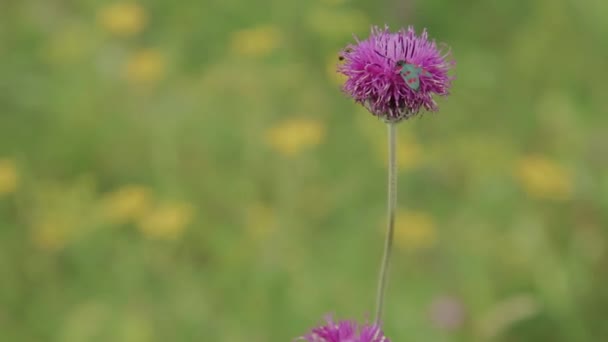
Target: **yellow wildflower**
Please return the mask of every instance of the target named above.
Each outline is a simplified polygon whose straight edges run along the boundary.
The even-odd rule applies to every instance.
[[[394,238],[396,247],[405,251],[420,250],[431,248],[436,242],[437,238],[437,234],[433,218],[429,213],[418,211],[402,211],[397,213],[396,217]]]
[[[112,34],[123,37],[131,37],[143,31],[147,22],[147,16],[142,6],[138,4],[125,2],[123,3],[117,3],[107,6],[100,10],[98,17],[99,24],[106,30]]]
[[[61,222],[50,219],[34,225],[31,238],[34,244],[39,248],[43,250],[52,252],[60,250],[67,244],[69,236],[70,228],[66,222]]]
[[[152,239],[169,240],[175,240],[182,236],[186,226],[193,220],[194,210],[192,205],[185,203],[173,202],[175,203],[167,203],[160,205],[138,221],[138,228],[142,234]]]
[[[127,63],[126,68],[126,76],[129,81],[135,84],[149,84],[157,82],[163,78],[165,74],[166,64],[165,58],[158,51],[151,49],[146,49],[138,52],[132,56]]]
[[[248,233],[254,241],[262,240],[269,236],[276,228],[277,222],[276,212],[273,208],[260,204],[254,204],[249,207],[246,212],[246,228]]]
[[[527,156],[519,161],[516,171],[516,175],[525,191],[532,197],[554,199],[565,199],[569,198],[572,192],[572,184],[570,176],[561,166],[552,161],[541,156]]]
[[[270,54],[278,47],[282,39],[281,34],[278,28],[274,26],[267,25],[248,29],[241,30],[233,33],[231,41],[231,49],[233,54],[243,57],[262,57]]]
[[[9,194],[15,192],[18,187],[19,181],[19,177],[16,166],[12,160],[4,159],[0,159],[0,196],[5,194]]]
[[[102,201],[102,209],[104,217],[112,222],[121,224],[140,219],[148,210],[151,204],[151,195],[148,189],[142,186],[134,185],[129,185],[105,195]]]
[[[51,252],[60,250],[70,243],[84,237],[98,227],[98,217],[95,212],[96,204],[95,180],[89,176],[85,175],[69,183],[41,181],[32,178],[32,189],[36,190],[30,194],[28,204],[28,225],[30,238],[33,244],[39,248]]]
[[[312,147],[319,145],[323,141],[325,134],[325,128],[320,121],[309,119],[291,119],[278,124],[267,131],[266,140],[269,145],[283,155],[288,157],[292,157],[306,149]]]

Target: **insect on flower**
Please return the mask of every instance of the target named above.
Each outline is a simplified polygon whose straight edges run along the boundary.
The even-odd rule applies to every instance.
[[[381,28],[373,26],[369,38],[362,40],[356,38],[354,43],[347,45],[338,58],[340,62],[337,66],[337,71],[347,77],[342,87],[344,93],[369,110],[371,114],[382,119],[386,122],[396,122],[413,117],[422,110],[435,112],[439,109],[434,96],[448,96],[454,77],[449,74],[455,63],[446,44],[437,44],[434,40],[430,39],[426,30],[417,35],[412,26],[392,33],[387,27]]]
[[[425,70],[412,64],[408,64],[403,60],[397,61],[397,65],[401,67],[400,74],[405,82],[407,86],[416,91],[420,88],[420,76],[430,77],[432,76],[429,72]]]
[[[432,74],[425,70],[413,64],[408,63],[404,60],[400,60],[396,62],[396,66],[400,67],[399,73],[405,82],[407,86],[413,90],[418,91],[420,84],[420,76],[432,77]],[[392,61],[391,59],[385,56],[378,51],[374,50],[375,53],[382,57]]]
[[[341,62],[345,60],[344,54],[340,54],[338,57],[338,60]],[[352,49],[350,48],[346,48],[345,50],[344,48],[344,53],[348,53],[352,52]]]

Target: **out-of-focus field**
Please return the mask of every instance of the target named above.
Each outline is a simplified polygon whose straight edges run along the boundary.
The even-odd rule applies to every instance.
[[[385,326],[392,341],[600,341],[608,338],[608,82],[608,2],[599,0],[477,1],[214,0],[154,1],[1,0],[0,5],[0,342],[290,341],[333,312],[337,318],[366,319],[372,312],[385,218],[385,126],[340,93],[340,78],[334,73],[338,51],[356,36],[367,37],[370,24],[427,27],[432,37],[451,45],[457,65],[452,96],[440,101],[441,111],[399,125],[399,214]]]

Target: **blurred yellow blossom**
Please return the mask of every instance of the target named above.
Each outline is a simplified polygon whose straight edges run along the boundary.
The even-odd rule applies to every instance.
[[[231,48],[233,54],[244,57],[260,57],[268,55],[274,51],[279,45],[282,39],[280,30],[274,26],[266,25],[242,30],[232,33]]]
[[[338,57],[338,53],[332,55],[328,58],[327,69],[327,74],[331,81],[338,85],[342,85],[346,81],[347,77],[341,73],[337,72],[337,66],[339,62]]]
[[[193,206],[187,203],[176,202],[165,203],[158,206],[151,211],[138,222],[138,228],[142,234],[152,239],[167,240],[175,240],[181,237],[186,227],[193,220],[194,212]]]
[[[52,252],[60,250],[67,244],[71,227],[67,222],[63,222],[50,219],[34,224],[31,236],[34,245],[43,250]]]
[[[246,226],[247,232],[254,241],[262,240],[266,238],[276,229],[277,223],[276,211],[272,208],[263,204],[257,203],[248,207],[246,213]]]
[[[43,250],[52,251],[60,250],[68,244],[87,236],[97,228],[99,222],[96,214],[97,194],[95,190],[95,179],[89,175],[84,175],[70,182],[44,181],[37,179],[32,179],[31,190],[28,199],[27,216],[30,239],[34,245]]]
[[[149,190],[143,186],[133,185],[128,185],[113,192],[106,194],[102,200],[102,210],[104,218],[105,218],[114,223],[125,223],[139,219],[149,210],[151,203],[151,194]]]
[[[12,160],[4,159],[0,159],[0,196],[11,193],[15,192],[18,186],[19,182],[19,175],[15,164]]]
[[[98,15],[98,21],[103,28],[109,32],[118,36],[125,37],[133,36],[143,31],[147,22],[147,16],[143,7],[136,3],[126,2],[122,2],[109,5],[101,9]]]
[[[126,65],[126,76],[129,81],[135,84],[149,84],[157,82],[165,76],[166,62],[164,56],[159,52],[153,49],[146,49],[138,52],[131,56]]]
[[[269,145],[283,155],[289,157],[293,157],[305,149],[319,145],[323,140],[325,136],[325,128],[321,122],[316,120],[310,119],[299,118],[297,119],[291,119],[280,123],[269,129],[266,134],[266,140]]]
[[[394,237],[397,248],[406,251],[427,249],[432,247],[436,243],[437,235],[434,219],[431,215],[425,212],[417,211],[400,211],[396,213],[395,229],[395,233]]]
[[[567,199],[571,196],[572,190],[572,184],[570,176],[566,170],[556,163],[542,156],[528,156],[521,159],[518,163],[516,171],[516,175],[525,191],[532,197],[540,198],[559,199]]]

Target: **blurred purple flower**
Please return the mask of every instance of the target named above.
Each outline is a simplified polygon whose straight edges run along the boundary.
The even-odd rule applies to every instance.
[[[466,316],[465,308],[461,300],[457,298],[449,296],[443,296],[438,298],[437,298],[431,303],[429,311],[430,318],[433,324],[440,330],[453,331],[461,327],[464,323]]]
[[[407,30],[403,29],[392,34],[386,26],[383,30],[372,26],[371,35],[367,40],[356,39],[356,44],[348,45],[342,52],[339,59],[344,62],[338,66],[338,71],[348,77],[342,89],[357,102],[366,107],[371,113],[387,122],[398,122],[416,115],[423,108],[429,111],[435,111],[439,109],[431,95],[436,94],[442,96],[448,95],[453,77],[448,75],[448,70],[456,64],[448,59],[451,53],[438,48],[434,40],[429,41],[426,29],[418,37],[411,25]],[[414,77],[409,83],[405,80]]]
[[[356,322],[352,321],[343,321],[335,322],[330,318],[326,319],[327,324],[314,328],[306,335],[297,340],[304,340],[308,342],[391,342],[387,337],[385,337],[379,326],[366,324],[358,326]]]

